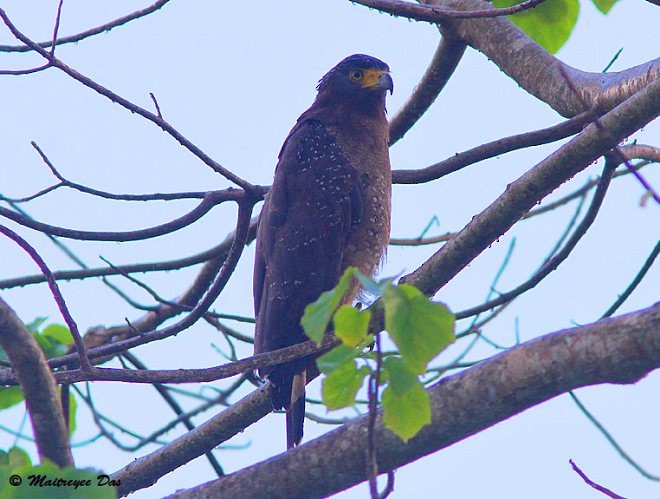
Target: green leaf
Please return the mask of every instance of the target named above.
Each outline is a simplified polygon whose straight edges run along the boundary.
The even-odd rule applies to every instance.
[[[355,359],[360,352],[360,349],[349,347],[343,344],[341,344],[325,354],[321,355],[316,361],[319,370],[325,373],[328,373],[336,369],[341,365],[351,360]]]
[[[72,392],[70,392],[69,395],[69,436],[73,435],[73,434],[76,429],[77,425],[76,421],[77,407],[77,402]]]
[[[67,346],[73,344],[73,339],[71,334],[68,328],[62,325],[56,324],[51,324],[44,329],[41,334],[46,337],[55,341],[59,343]]]
[[[616,4],[618,0],[592,0],[592,1],[598,10],[603,14],[608,14],[612,7]]]
[[[39,331],[40,327],[46,322],[48,318],[46,317],[38,317],[29,323],[25,324],[27,329],[33,334]]]
[[[397,394],[404,394],[413,388],[419,382],[417,374],[411,370],[407,363],[400,357],[396,356],[389,356],[384,359],[382,364],[383,374],[382,379],[387,380],[390,387]]]
[[[354,347],[361,344],[368,337],[368,328],[371,316],[371,312],[368,310],[361,311],[356,308],[349,305],[344,305],[338,309],[333,318],[334,330],[335,335],[346,345],[350,347]]]
[[[333,410],[351,406],[355,404],[356,395],[363,383],[364,378],[370,374],[370,369],[364,366],[358,370],[356,360],[350,360],[338,366],[334,371],[327,374],[322,383],[322,392],[323,402],[329,410]]]
[[[32,466],[31,458],[28,453],[24,450],[18,447],[13,447],[9,449],[8,456],[8,461],[10,469],[14,469],[25,466]]]
[[[403,392],[397,392],[392,385],[388,386],[384,391],[382,396],[383,414],[384,425],[405,442],[416,435],[423,427],[431,422],[431,410],[429,398],[421,383],[417,380],[409,389]]]
[[[509,16],[510,20],[516,24],[520,29],[551,53],[555,53],[563,46],[570,36],[577,21],[579,10],[579,0],[547,0],[534,8]],[[493,5],[498,8],[507,7],[519,4],[522,0],[493,0]]]
[[[22,402],[24,398],[23,394],[19,386],[13,386],[9,387],[4,387],[0,388],[0,410],[3,410],[18,404]]]
[[[70,332],[64,325],[52,324],[47,327],[41,332],[34,333],[34,336],[46,354],[47,358],[54,358],[65,354],[69,351],[69,346],[74,342]]]
[[[301,323],[308,337],[320,345],[332,316],[337,308],[341,303],[348,292],[350,281],[356,269],[350,266],[344,273],[340,279],[336,287],[331,290],[322,293],[316,301],[306,306]]]
[[[427,364],[447,346],[454,341],[454,317],[444,305],[432,302],[420,291],[412,285],[403,284],[399,286],[389,286],[385,291],[383,298],[385,313],[385,327],[396,344],[403,359],[416,374],[423,374],[426,370]]]

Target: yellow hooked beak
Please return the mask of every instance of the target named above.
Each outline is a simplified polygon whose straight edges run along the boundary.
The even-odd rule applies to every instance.
[[[388,71],[370,69],[364,71],[364,76],[360,84],[365,88],[374,90],[385,89],[393,93],[393,81]]]

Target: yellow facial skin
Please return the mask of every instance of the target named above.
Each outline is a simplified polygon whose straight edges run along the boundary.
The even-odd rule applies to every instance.
[[[384,88],[391,89],[392,85],[392,81],[388,71],[372,69],[354,69],[349,74],[349,78],[353,81],[359,83],[364,88],[371,89]]]

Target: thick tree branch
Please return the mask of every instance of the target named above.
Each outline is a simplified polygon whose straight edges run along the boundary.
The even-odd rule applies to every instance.
[[[418,5],[412,2],[397,0],[354,0],[356,3],[398,16],[406,17],[411,19],[436,23],[446,20],[451,19],[493,18],[507,16],[533,8],[540,4],[545,0],[527,0],[519,4],[503,8],[495,8],[491,5],[487,3],[487,7],[477,6],[472,10],[464,9],[452,9],[443,5]]]
[[[137,490],[151,486],[161,477],[205,453],[241,432],[247,427],[263,418],[272,411],[268,385],[264,385],[232,406],[186,434],[146,456],[135,460],[112,475],[112,479],[121,481],[121,486],[117,488],[118,497],[124,496]]]
[[[649,84],[660,76],[660,58],[617,73],[590,73],[573,68],[561,62],[536,43],[505,17],[496,17],[488,19],[465,19],[451,18],[440,11],[436,17],[431,16],[431,10],[409,3],[372,0],[368,2],[360,1],[385,12],[438,24],[443,33],[447,32],[451,36],[457,36],[469,45],[485,55],[524,89],[549,105],[564,117],[572,117],[584,111],[584,107],[568,87],[558,68],[561,64],[578,89],[584,100],[600,113],[607,111]],[[445,10],[466,11],[471,13],[482,10],[493,11],[492,4],[481,0],[424,0],[424,4]]]
[[[20,384],[26,403],[32,425],[40,460],[49,459],[61,467],[74,465],[70,447],[68,431],[62,411],[58,390],[44,354],[37,342],[13,311],[4,301],[0,298],[0,344],[7,354]]]
[[[459,36],[471,46],[483,53],[524,89],[549,105],[564,117],[572,117],[584,111],[584,107],[569,88],[559,70],[562,65],[586,102],[601,113],[609,110],[660,77],[660,58],[620,72],[603,74],[582,71],[564,64],[542,48],[506,18],[500,17],[492,19],[477,19],[450,21],[446,24],[453,34]],[[465,10],[489,6],[487,2],[479,0],[429,0],[427,3]]]
[[[442,381],[430,388],[431,393],[438,391],[436,398],[441,401],[449,392],[438,387],[458,377],[468,376],[467,383],[472,391],[478,389],[481,382],[489,379],[489,374],[481,374],[485,365],[491,365],[490,371],[497,370],[499,374],[492,378],[501,384],[506,382],[506,371],[511,359],[530,358],[529,362],[523,365],[519,359],[512,367],[512,375],[521,377],[520,384],[525,385],[532,377],[540,378],[545,384],[550,382],[546,367],[550,366],[552,373],[568,376],[587,376],[599,367],[591,365],[582,373],[580,365],[572,366],[571,359],[579,355],[566,346],[579,339],[580,362],[594,362],[595,355],[604,365],[608,376],[615,377],[567,387],[564,391],[588,384],[607,382],[630,382],[638,375],[617,372],[619,363],[632,365],[651,359],[651,365],[647,370],[660,366],[660,303],[648,309],[612,320],[550,334],[487,360],[469,370]],[[115,473],[112,478],[121,480],[120,495],[125,495],[140,488],[151,486],[159,478],[221,444],[256,421],[267,415],[272,410],[267,389],[262,387],[199,427],[149,455],[143,457]],[[334,439],[325,449],[338,445],[329,455],[337,455],[338,449],[355,446],[355,440],[344,441],[339,437]],[[563,373],[563,364],[555,366],[552,362],[554,352],[554,348],[572,368]],[[609,350],[617,351],[619,341],[624,343],[620,357],[614,356],[615,364],[609,364]],[[361,422],[367,421],[363,418],[356,423],[362,429],[350,432],[366,438],[366,427]],[[548,354],[543,363],[537,365],[535,357],[543,354],[544,348],[548,348]],[[470,404],[480,402],[469,394],[459,398]],[[359,463],[364,461],[364,447],[355,451],[362,461],[353,461]],[[394,448],[402,447],[401,442],[389,434],[396,444]],[[442,414],[445,408],[434,408],[434,414]],[[379,443],[383,432],[382,423],[379,423]],[[449,441],[445,446],[460,440],[463,436]],[[273,496],[291,496],[281,491]],[[464,414],[470,414],[471,408],[466,406]],[[457,416],[453,424],[459,424],[461,416]],[[645,347],[636,349],[637,343],[642,343]],[[623,376],[627,379],[615,380],[616,376]],[[306,491],[300,491],[300,496],[306,496]],[[467,374],[476,370],[474,377]],[[364,476],[364,465],[360,470]],[[265,490],[262,495],[270,496]],[[582,333],[590,333],[583,338]],[[380,453],[377,461],[381,463]],[[617,333],[619,326],[621,334]],[[527,386],[527,392],[532,392]]]
[[[414,272],[403,278],[405,282],[413,284],[429,296],[433,295],[456,275],[485,249],[494,242],[538,202],[564,182],[586,167],[625,138],[655,118],[660,112],[660,78],[601,117],[601,121],[604,131],[593,123],[563,146],[507,187],[504,193],[481,213],[474,217],[468,225]]]
[[[440,381],[428,389],[432,406],[432,423],[406,444],[384,428],[380,414],[376,427],[377,458],[380,473],[385,473],[455,443],[538,404],[573,389],[599,383],[633,383],[660,366],[660,302],[647,309],[585,326],[559,331],[538,338],[495,356],[469,369]],[[362,482],[367,478],[364,460],[367,432],[367,417],[363,416],[353,422],[301,446],[223,478],[171,496],[178,498],[217,497],[247,498],[256,497],[324,497]],[[231,409],[239,411],[240,402]]]

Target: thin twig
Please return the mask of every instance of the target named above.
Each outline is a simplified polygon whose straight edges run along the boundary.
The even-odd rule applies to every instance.
[[[596,490],[611,498],[616,499],[626,499],[625,497],[621,496],[602,486],[594,482],[590,479],[587,476],[574,462],[571,458],[569,462],[576,473],[590,486]]]
[[[614,172],[614,167],[610,161],[606,160],[601,178],[588,210],[584,218],[564,247],[545,263],[530,279],[508,292],[501,294],[496,298],[474,307],[455,313],[457,319],[469,317],[505,303],[534,287],[558,267],[570,254],[579,241],[587,231],[595,219],[608,188]]]
[[[133,20],[146,16],[159,9],[171,0],[159,0],[147,8],[141,9],[125,16],[123,16],[112,21],[77,34],[59,38],[55,40],[55,45],[61,45],[69,43],[75,43],[95,35],[108,32],[114,28],[125,24]],[[0,45],[0,52],[28,52],[33,50],[30,46],[26,45],[13,46],[7,45]],[[37,43],[40,47],[45,48],[52,47],[53,40]]]
[[[151,91],[149,94],[149,95],[155,106],[157,113],[158,118],[162,120],[163,119],[159,105],[155,96]]]
[[[380,379],[382,363],[382,356],[380,339],[380,335],[375,335],[375,352],[376,366],[369,378],[368,389],[368,396],[369,404],[367,440],[366,459],[367,477],[368,477],[370,493],[372,499],[379,499],[380,495],[378,489],[377,476],[378,478],[378,464],[376,454],[375,431],[375,426],[378,413],[378,397],[380,385]]]
[[[637,471],[646,478],[653,481],[660,481],[660,476],[651,474],[642,468],[631,456],[627,454],[614,438],[596,418],[582,403],[573,391],[569,391],[568,394],[579,409],[595,427],[605,438],[620,456]]]
[[[40,270],[46,277],[51,293],[72,336],[76,347],[78,360],[81,371],[87,373],[91,371],[91,365],[81,336],[76,323],[69,311],[63,296],[50,270],[44,261],[38,253],[27,241],[10,229],[4,226],[0,225],[0,232],[11,239],[25,251],[32,259],[36,263]]]
[[[445,160],[424,168],[412,170],[393,170],[393,183],[404,184],[417,184],[432,181],[457,171],[467,166],[511,151],[545,144],[566,138],[580,131],[583,127],[594,119],[594,114],[589,110],[554,126],[498,139],[457,154]]]
[[[48,61],[51,66],[55,67],[77,81],[128,110],[141,116],[156,125],[172,137],[213,170],[253,195],[258,194],[261,189],[241,178],[214,160],[186,138],[176,129],[157,115],[131,102],[99,84],[90,78],[73,69],[41,47],[16,28],[9,18],[4,10],[0,8],[0,17],[14,36]]]
[[[602,319],[609,317],[619,308],[632,293],[641,282],[648,271],[652,266],[660,251],[660,241],[656,243],[654,248],[646,260],[644,264],[628,287],[626,289],[609,309],[605,312],[601,318]]]
[[[159,262],[149,262],[136,264],[118,265],[114,268],[93,268],[81,270],[63,271],[56,271],[52,274],[56,280],[62,280],[83,279],[125,273],[129,274],[134,273],[155,272],[180,269],[209,261],[227,254],[235,235],[233,232],[219,245],[192,256],[174,260]],[[0,289],[8,289],[47,281],[44,275],[31,275],[14,278],[0,280]],[[257,218],[251,220],[247,243],[251,243],[254,239],[256,234]],[[224,317],[221,313],[218,318],[231,318],[235,316]]]
[[[55,52],[56,42],[60,24],[61,14],[63,4],[63,0],[59,0],[57,11],[56,18],[54,25],[53,34],[51,40],[51,47],[50,54],[52,58]]]
[[[40,222],[4,207],[0,207],[0,215],[5,217],[25,227],[44,233],[66,238],[80,240],[124,242],[148,239],[168,234],[176,231],[191,224],[200,219],[214,207],[227,201],[240,201],[247,198],[245,191],[234,189],[228,189],[223,191],[212,191],[207,193],[199,204],[192,210],[183,216],[162,224],[144,229],[140,229],[133,231],[118,231],[114,232],[84,231],[55,226]]]

